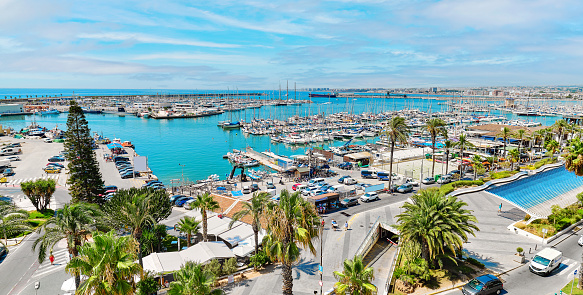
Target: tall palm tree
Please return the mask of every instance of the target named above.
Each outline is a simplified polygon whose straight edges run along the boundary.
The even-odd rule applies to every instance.
[[[216,277],[213,273],[203,268],[202,265],[189,261],[174,273],[174,280],[170,285],[168,292],[169,295],[219,295],[224,294],[222,290],[218,289],[211,289]]]
[[[79,250],[89,234],[95,229],[95,225],[102,214],[97,205],[80,202],[73,204],[67,204],[57,212],[55,216],[48,219],[37,231],[41,236],[33,243],[32,248],[34,252],[38,248],[38,260],[41,264],[45,260],[48,252],[52,251],[56,243],[66,238],[68,251],[74,258],[78,256]],[[75,273],[75,281],[76,287],[79,287],[80,278],[79,273]]]
[[[425,125],[426,129],[430,134],[432,143],[432,176],[434,176],[435,160],[435,147],[436,139],[439,134],[443,133],[444,128],[446,125],[445,121],[439,118],[432,118],[427,122],[426,127]]]
[[[355,256],[353,260],[346,259],[343,264],[344,268],[343,272],[335,271],[333,274],[337,281],[334,286],[336,294],[348,294],[369,295],[376,294],[378,288],[370,281],[374,280],[374,269],[371,267],[365,267],[361,256]]]
[[[130,236],[123,236],[119,237],[112,231],[108,233],[97,233],[93,235],[93,242],[87,243],[80,247],[79,252],[79,256],[72,258],[66,267],[66,271],[73,274],[80,273],[88,277],[82,285],[77,289],[76,294],[85,295],[95,294],[98,295],[106,294],[117,295],[134,294],[136,287],[136,279],[143,269],[136,261],[136,254],[138,245],[134,238]]]
[[[546,143],[546,148],[550,153],[551,151],[551,158],[554,158],[554,155],[558,149],[559,149],[560,145],[557,141],[553,139]]]
[[[569,128],[569,124],[563,119],[559,119],[561,120],[558,120],[551,126],[553,130],[556,130],[559,136],[559,147],[562,147],[563,139],[563,133]]]
[[[187,237],[187,247],[190,247],[191,243],[191,238],[193,234],[195,235],[199,232],[200,228],[200,221],[195,221],[197,220],[193,217],[185,216],[177,223],[177,227],[181,232],[186,233]]]
[[[510,151],[509,152],[509,159],[511,163],[511,170],[513,170],[513,166],[514,162],[518,162],[520,158],[520,154],[519,150],[515,149],[514,149]]]
[[[526,137],[526,130],[522,129],[520,129],[515,132],[516,139],[517,138],[519,141],[519,151],[522,152],[521,147],[522,149],[523,141]]]
[[[219,203],[214,200],[213,196],[208,193],[204,193],[203,195],[198,195],[192,204],[194,207],[199,209],[202,215],[203,233],[203,239],[205,242],[208,241],[207,235],[208,221],[208,216],[207,211],[212,211],[220,208]]]
[[[533,132],[532,137],[533,141],[534,139],[534,143],[535,147],[538,143],[539,147],[539,152],[542,148],[541,146],[545,136],[545,131],[544,129],[540,129]],[[540,144],[539,142],[540,140]]]
[[[445,253],[445,248],[449,248],[453,254],[457,249],[461,249],[463,242],[467,242],[468,234],[474,235],[474,230],[479,230],[475,224],[477,220],[471,213],[471,211],[464,208],[467,204],[453,196],[444,196],[437,191],[433,190],[423,190],[411,197],[412,203],[406,202],[402,207],[405,211],[397,216],[400,233],[403,242],[409,241],[421,244],[421,255],[423,259],[427,261],[429,265],[433,265],[436,255]]]
[[[449,155],[451,150],[455,147],[455,143],[454,142],[449,140],[445,140],[444,143],[445,152],[446,156],[446,165],[445,170],[446,168],[445,174],[448,174],[449,162]]]
[[[268,203],[266,212],[267,228],[267,234],[264,239],[264,248],[268,256],[274,261],[282,262],[282,275],[283,281],[282,290],[284,295],[291,295],[293,286],[292,266],[300,257],[300,247],[309,251],[315,255],[316,251],[312,241],[318,237],[319,231],[318,227],[319,221],[319,217],[313,205],[307,201],[303,200],[298,192],[291,194],[285,189],[280,192],[280,199],[279,203]]]
[[[267,201],[269,194],[265,192],[262,192],[254,195],[250,202],[244,202],[241,210],[234,214],[230,223],[228,224],[230,229],[236,221],[240,220],[248,215],[252,219],[252,223],[251,223],[254,234],[255,244],[255,254],[259,253],[258,252],[259,244],[258,238],[261,227],[261,218],[263,217],[266,207],[265,205]]]
[[[397,116],[391,118],[387,123],[383,132],[391,142],[390,157],[389,188],[392,188],[392,183],[393,159],[395,144],[398,142],[403,143],[407,143],[407,139],[409,134],[409,129],[406,123],[404,118]]]
[[[27,222],[28,215],[24,213],[18,211],[16,207],[11,203],[3,201],[0,201],[0,233],[4,239],[4,242],[0,242],[6,246],[7,246],[7,236],[23,232],[31,229],[30,225]]]
[[[506,158],[506,147],[508,139],[508,138],[512,136],[512,130],[508,127],[503,127],[500,132],[497,136],[499,136],[503,138],[503,157]]]
[[[571,143],[568,149],[569,151],[565,159],[565,166],[567,170],[573,172],[578,176],[583,176],[583,141],[579,138],[575,138]]]
[[[464,167],[463,156],[463,152],[469,148],[474,147],[474,144],[470,142],[465,134],[460,134],[458,140],[458,142],[454,145],[460,149],[460,155],[459,155],[461,163],[462,168],[461,171],[461,175],[463,176],[465,170]]]

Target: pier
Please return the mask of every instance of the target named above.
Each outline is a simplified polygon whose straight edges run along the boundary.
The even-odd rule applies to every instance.
[[[285,168],[275,164],[271,162],[273,160],[268,157],[268,156],[253,150],[251,147],[247,147],[245,153],[246,156],[253,159],[258,161],[259,162],[263,165],[268,167],[276,171],[281,172],[285,171]]]

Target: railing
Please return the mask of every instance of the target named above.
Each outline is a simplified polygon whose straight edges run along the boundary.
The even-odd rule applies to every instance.
[[[370,250],[374,244],[377,240],[379,235],[378,226],[379,228],[379,221],[380,215],[376,220],[371,229],[370,229],[362,243],[357,250],[355,254],[355,256],[360,256],[364,258],[364,257]]]
[[[397,251],[393,259],[393,260],[385,285],[385,294],[389,294],[391,285],[392,285],[393,281],[393,274],[396,267],[397,267],[398,259],[400,253],[401,247],[400,248],[397,244]]]

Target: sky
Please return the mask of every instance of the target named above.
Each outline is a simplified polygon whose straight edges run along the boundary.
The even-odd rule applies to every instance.
[[[576,0],[453,0],[433,1],[411,0],[310,0],[288,1],[273,0],[153,1],[146,0],[134,1],[0,0],[0,88],[211,89],[276,89],[289,83],[298,87],[363,88],[512,86],[517,85],[582,85],[583,66],[583,2]]]

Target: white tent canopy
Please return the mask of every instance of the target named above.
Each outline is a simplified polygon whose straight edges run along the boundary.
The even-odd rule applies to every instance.
[[[222,242],[201,242],[185,250],[178,252],[157,253],[153,253],[143,258],[144,270],[151,271],[158,273],[165,273],[177,271],[183,265],[188,261],[192,261],[204,264],[214,259],[223,259],[236,257],[235,256],[232,251]]]
[[[253,235],[254,234],[253,229],[251,226],[237,226],[236,228],[234,224],[233,228],[225,232],[224,232],[218,236],[219,238],[227,243],[232,247],[237,246],[239,241],[243,240],[248,237]]]
[[[232,251],[236,256],[240,257],[244,257],[252,253],[255,249],[255,244],[254,235],[250,235],[252,236],[245,238],[245,239],[238,242],[238,246],[232,249]],[[258,240],[260,246],[266,233],[264,230],[260,230],[258,236]]]

